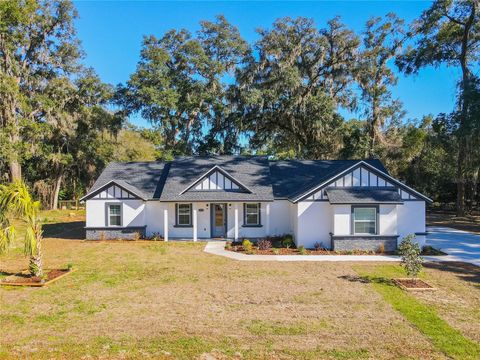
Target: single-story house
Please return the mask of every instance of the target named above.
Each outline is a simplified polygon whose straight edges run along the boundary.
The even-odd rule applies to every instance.
[[[132,238],[138,232],[147,237],[159,234],[166,241],[176,239],[198,240],[216,238],[239,240],[243,238],[255,239],[292,233],[297,246],[314,247],[315,243],[334,250],[365,249],[376,250],[382,243],[386,250],[394,250],[401,239],[408,234],[417,234],[417,241],[423,246],[425,231],[425,208],[430,199],[391,176],[379,160],[296,160],[272,161],[262,156],[211,156],[207,157],[179,157],[167,162],[133,162],[109,164],[86,195],[81,200],[86,202],[86,239]]]

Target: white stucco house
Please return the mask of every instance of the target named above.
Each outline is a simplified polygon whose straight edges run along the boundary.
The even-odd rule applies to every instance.
[[[338,250],[353,249],[377,249],[381,243],[388,250],[393,250],[405,235],[417,234],[417,241],[423,246],[425,231],[425,208],[430,199],[392,177],[378,160],[288,161],[269,161],[267,157],[255,156],[211,156],[207,157],[180,157],[168,162],[134,162],[109,164],[86,195],[81,200],[86,202],[86,239],[130,238],[138,231],[144,236],[161,235],[166,240],[189,239],[194,241],[213,238],[226,238],[236,240],[244,238],[257,239],[269,236],[292,234],[297,245],[312,248],[317,241],[324,247]]]

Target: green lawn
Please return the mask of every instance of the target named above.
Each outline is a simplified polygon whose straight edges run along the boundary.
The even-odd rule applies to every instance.
[[[204,253],[204,243],[122,242],[94,242],[81,240],[83,212],[58,211],[41,214],[47,222],[43,249],[45,268],[63,267],[72,262],[78,271],[44,288],[0,288],[0,358],[123,358],[188,359],[194,358],[295,359],[439,359],[475,356],[480,340],[480,293],[478,268],[461,265],[453,267],[429,266],[422,275],[439,289],[435,295],[421,294],[409,295],[387,284],[366,281],[362,276],[381,277],[397,276],[398,267],[394,264],[356,263],[316,263],[240,262]],[[28,262],[22,255],[20,243],[11,253],[0,257],[0,272],[14,272],[25,268]]]

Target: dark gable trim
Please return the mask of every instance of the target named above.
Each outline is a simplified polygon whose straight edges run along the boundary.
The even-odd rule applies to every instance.
[[[92,198],[96,195],[107,189],[111,186],[115,186],[119,187],[124,191],[133,196],[133,198],[128,197],[118,198],[116,196],[116,199],[123,200],[147,200],[127,189],[119,184],[113,180],[105,184],[100,187],[94,191],[86,195],[79,200],[80,201],[91,200],[108,200],[113,198]],[[114,197],[115,195],[115,189],[114,191]]]
[[[203,174],[183,191],[179,194],[183,194],[190,190],[201,182],[204,178],[208,177],[213,173],[216,171],[220,172],[232,182],[236,184],[239,188],[238,190],[231,189],[230,191],[243,192],[253,193],[250,189],[239,181],[233,178],[233,176],[231,175],[226,171],[217,165],[213,166],[210,170]],[[212,191],[210,190],[199,190],[202,191]],[[216,180],[218,185],[218,175]]]
[[[257,204],[258,208],[258,224],[248,225],[246,219],[246,206],[248,203],[244,203],[243,206],[243,223],[242,227],[263,227],[261,220],[261,203],[253,203],[253,204]],[[249,203],[251,204],[252,204],[251,202]]]
[[[193,208],[192,203],[187,203],[189,204],[183,203],[176,203],[175,206],[175,223],[174,227],[179,228],[192,228],[193,226],[192,222],[193,216],[192,212]],[[185,205],[189,205],[190,209],[190,213],[189,218],[190,216],[190,223],[187,225],[180,225],[178,222],[178,207],[180,204]]]
[[[377,169],[373,166],[363,161],[361,161],[351,167],[340,172],[340,173],[309,190],[292,201],[294,203],[301,201],[307,201],[307,198],[318,191],[326,187],[333,182],[345,176],[348,172],[352,172],[352,178],[351,180],[353,185],[353,171],[354,171],[363,166],[369,171],[373,172],[377,177],[377,187],[378,185],[378,177],[380,177],[386,181],[390,182],[396,185],[404,191],[415,196],[421,198],[417,200],[411,198],[410,201],[425,201],[428,203],[432,203],[433,201],[424,195],[418,192],[404,184],[387,174]],[[312,201],[319,201],[317,200],[309,200]],[[361,175],[361,168],[360,173]]]

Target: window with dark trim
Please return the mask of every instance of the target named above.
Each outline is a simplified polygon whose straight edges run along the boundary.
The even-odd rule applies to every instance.
[[[122,226],[122,215],[121,204],[109,204],[107,207],[108,214],[107,215],[108,222],[107,226]]]
[[[353,234],[364,235],[373,235],[377,234],[377,215],[378,207],[368,207],[362,206],[360,207],[352,207],[352,226]]]
[[[176,204],[176,226],[180,226],[188,227],[192,226],[192,204]]]
[[[245,203],[244,206],[244,226],[261,226],[261,219],[260,210],[261,208],[260,203]]]

